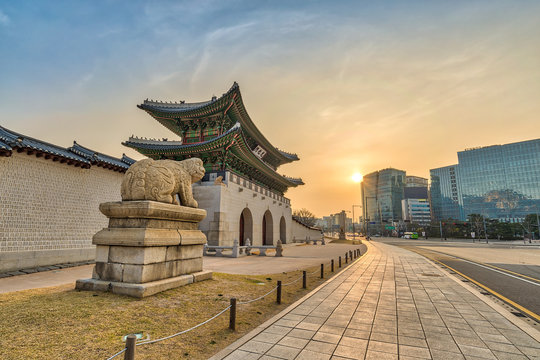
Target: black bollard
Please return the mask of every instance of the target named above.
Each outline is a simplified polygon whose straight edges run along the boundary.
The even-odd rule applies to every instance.
[[[307,272],[305,271],[303,271],[303,279],[302,284],[303,284],[302,286],[305,290],[307,287]]]
[[[236,311],[237,299],[235,298],[231,298],[230,301],[231,308],[230,309],[230,314],[229,329],[235,331],[236,319]]]
[[[277,298],[276,300],[277,304],[281,304],[281,298],[282,282],[278,280],[277,283]]]
[[[134,360],[135,358],[136,340],[138,338],[134,335],[128,335],[126,339],[126,349],[125,353],[124,360]]]
[[[335,260],[331,259],[331,272],[334,272],[334,261]]]

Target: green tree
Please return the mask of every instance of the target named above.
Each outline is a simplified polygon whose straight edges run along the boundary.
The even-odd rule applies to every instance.
[[[525,218],[522,224],[522,226],[526,233],[530,235],[531,236],[536,233],[538,233],[538,223],[537,214],[528,214]]]

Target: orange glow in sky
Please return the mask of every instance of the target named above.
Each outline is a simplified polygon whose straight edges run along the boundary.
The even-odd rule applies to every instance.
[[[363,174],[389,167],[405,170],[410,175],[429,177],[429,169],[457,163],[456,152],[468,148],[540,138],[540,54],[538,43],[540,36],[540,1],[423,1],[249,2],[233,2],[190,1],[136,2],[125,1],[103,2],[5,2],[0,5],[0,39],[2,78],[0,82],[0,126],[61,146],[70,147],[73,141],[117,158],[124,154],[140,160],[142,155],[120,144],[132,135],[177,140],[177,136],[136,106],[148,98],[169,101],[204,102],[227,91],[235,80],[239,83],[243,101],[253,122],[274,146],[299,155],[300,160],[280,167],[278,173],[303,179],[305,185],[287,190],[293,209],[306,208],[321,217],[361,203],[359,180]]]

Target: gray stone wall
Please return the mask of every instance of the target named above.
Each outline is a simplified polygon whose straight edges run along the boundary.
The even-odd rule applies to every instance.
[[[91,260],[95,259],[95,248],[91,243],[92,236],[102,228],[107,226],[107,218],[98,211],[99,203],[120,200],[120,186],[123,174],[95,166],[88,169],[83,169],[21,153],[14,152],[11,157],[0,157],[0,272],[61,263]]]

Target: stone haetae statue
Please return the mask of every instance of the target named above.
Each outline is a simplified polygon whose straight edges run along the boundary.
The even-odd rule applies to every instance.
[[[198,204],[193,197],[191,184],[202,179],[205,173],[202,160],[198,158],[191,158],[182,161],[145,159],[136,162],[128,169],[123,179],[121,187],[121,196],[123,201],[138,200],[151,200],[165,203],[197,208]],[[180,204],[175,195],[178,194],[180,199]]]

